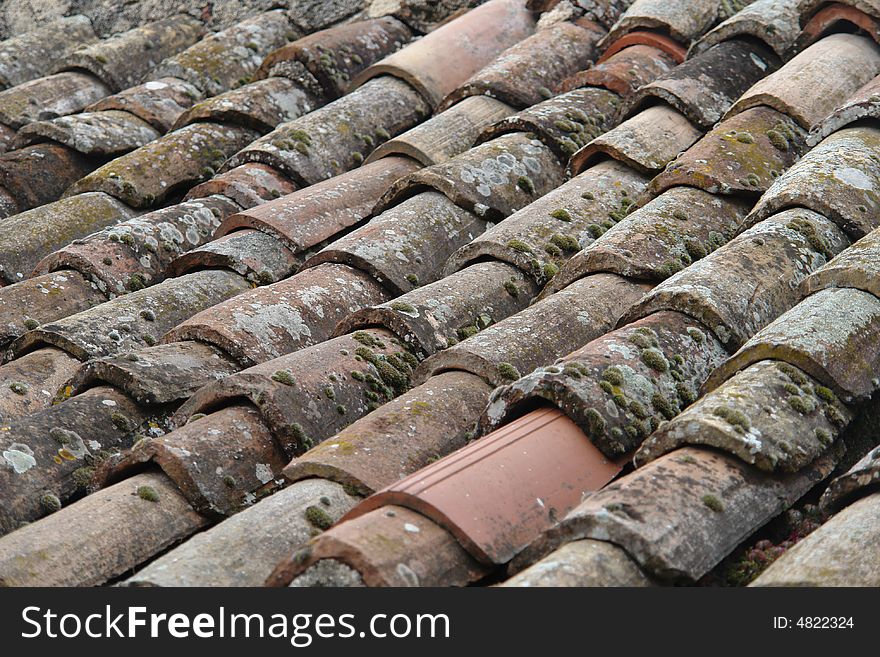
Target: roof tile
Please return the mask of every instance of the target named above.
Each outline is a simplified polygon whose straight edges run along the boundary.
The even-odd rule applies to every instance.
[[[721,3],[716,0],[635,0],[614,25],[600,46],[604,48],[626,34],[638,28],[643,28],[669,34],[685,47],[718,20]]]
[[[100,157],[109,157],[133,150],[159,137],[160,133],[143,120],[126,111],[109,110],[98,112],[87,112],[57,118],[50,121],[39,121],[22,127],[13,143],[13,148],[20,149],[35,143],[46,141],[53,141],[67,146],[85,155]]]
[[[801,291],[806,296],[827,288],[855,288],[880,297],[880,273],[877,268],[880,263],[880,231],[875,230],[830,260],[825,266],[809,275],[801,284]]]
[[[87,106],[109,95],[112,90],[88,73],[69,71],[37,79],[0,92],[0,123],[16,130],[31,122],[46,120],[78,112]]]
[[[692,45],[691,53],[699,53],[718,43],[726,40],[752,37],[759,40],[774,50],[779,57],[785,57],[800,32],[799,17],[799,5],[802,0],[758,0],[750,3],[712,29]]]
[[[66,146],[52,142],[38,144],[0,154],[0,186],[9,196],[12,201],[5,210],[0,210],[0,216],[5,217],[8,211],[11,215],[49,203],[57,199],[71,183],[90,172],[94,167],[93,161]]]
[[[225,269],[237,272],[253,283],[267,284],[278,281],[288,276],[301,266],[304,257],[293,253],[283,244],[274,238],[259,231],[247,229],[234,232],[209,241],[178,256],[170,265],[167,272],[168,276],[179,276],[189,272],[204,269]]]
[[[835,478],[828,487],[821,499],[822,506],[827,509],[839,509],[851,503],[856,499],[873,494],[880,479],[880,448],[873,448],[845,473]]]
[[[167,132],[184,111],[201,98],[201,93],[197,88],[182,80],[172,77],[162,77],[126,89],[116,94],[108,96],[85,108],[86,111],[95,113],[110,110],[118,110],[131,113],[151,125],[162,133]]]
[[[190,189],[184,198],[193,200],[218,195],[225,196],[242,208],[248,209],[296,191],[296,187],[288,178],[271,167],[257,163],[248,163],[216,175],[210,179]]]
[[[808,139],[808,145],[814,146],[833,133],[863,119],[880,118],[880,75],[860,88],[819,123],[811,129]]]
[[[602,87],[622,96],[627,96],[643,85],[670,71],[676,64],[675,60],[660,49],[651,46],[637,44],[625,48],[587,69],[565,79],[558,86],[561,93],[577,88],[587,86]]]
[[[77,360],[64,352],[56,349],[44,349],[26,354],[5,364],[1,367],[4,385],[0,386],[0,410],[4,423],[23,417],[49,406],[55,398],[55,394],[75,372],[79,365]]]
[[[798,37],[795,48],[800,51],[831,32],[856,32],[864,34],[872,38],[875,42],[880,41],[880,21],[877,20],[880,15],[875,11],[873,16],[856,8],[839,3],[829,3],[809,18]]]

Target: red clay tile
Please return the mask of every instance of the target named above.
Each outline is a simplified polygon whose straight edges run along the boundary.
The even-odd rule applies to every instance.
[[[796,472],[824,454],[853,417],[852,412],[814,379],[783,361],[763,360],[754,364],[741,363],[742,370],[725,380],[713,389],[649,437],[635,456],[635,463],[640,466],[685,445],[705,446],[729,453],[762,470],[772,472]]]
[[[333,334],[340,335],[371,326],[381,326],[393,332],[419,356],[425,357],[441,350],[523,309],[538,292],[538,286],[513,266],[497,262],[485,262],[473,264],[436,282],[425,285],[377,306],[370,306],[348,315],[337,326]],[[517,291],[515,296],[509,292],[511,284]]]
[[[638,29],[645,29],[668,34],[685,47],[715,23],[718,18],[720,3],[715,0],[636,0],[629,7],[611,29],[608,35],[601,45],[603,47],[613,43],[621,37]]]
[[[247,281],[233,272],[208,270],[197,272],[119,297],[95,307],[41,326],[27,333],[16,341],[11,348],[17,355],[43,345],[55,345],[83,361],[93,358],[118,354],[155,343],[168,330],[197,312],[251,288]]]
[[[345,516],[342,522],[392,504],[412,509],[433,520],[453,534],[478,561],[490,564],[504,564],[578,504],[584,494],[601,488],[621,470],[620,466],[608,461],[571,420],[558,410],[547,408],[532,412],[410,476],[372,495]]]
[[[37,78],[47,73],[54,62],[63,58],[81,46],[94,42],[97,38],[88,17],[80,14],[58,18],[35,26],[27,32],[13,36],[0,43],[0,90],[15,86]]]
[[[880,117],[880,75],[859,89],[811,130],[807,141],[810,146],[814,146],[833,133],[861,120]]]
[[[553,93],[545,86],[549,80],[563,79],[587,67],[598,53],[596,44],[606,32],[598,25],[587,23],[582,25],[564,21],[539,31],[512,46],[448,95],[440,104],[436,111],[441,112],[467,97],[477,95],[488,95],[518,109],[526,108],[550,97]]]
[[[292,460],[284,469],[284,475],[292,482],[317,477],[338,482],[348,489],[367,495],[392,484],[443,456],[466,445],[468,433],[485,405],[492,388],[478,377],[468,373],[451,371],[433,377],[356,421],[332,437]]]
[[[230,199],[242,208],[248,209],[296,191],[296,185],[283,175],[271,167],[256,163],[249,163],[226,171],[190,189],[184,199],[192,200],[209,197],[213,195],[221,195]]]
[[[126,89],[117,94],[106,97],[84,109],[89,112],[99,112],[109,110],[126,111],[148,123],[162,133],[168,132],[179,116],[201,98],[201,93],[198,89],[186,82],[173,77],[161,77]]]
[[[89,105],[109,95],[112,91],[100,81],[87,73],[70,71],[41,78],[17,86],[0,93],[0,124],[16,130],[31,122],[46,120],[79,112]]]
[[[96,586],[121,575],[149,559],[155,554],[193,534],[206,524],[206,519],[194,512],[172,482],[161,473],[148,472],[139,474],[67,506],[36,523],[32,523],[5,537],[0,542],[0,586]]]
[[[829,387],[847,403],[866,401],[880,386],[876,376],[880,368],[880,299],[870,293],[850,288],[828,288],[812,294],[757,333],[711,377],[707,384],[710,389],[730,377],[733,373],[759,361],[770,359],[782,360],[796,366]]]
[[[154,69],[153,76],[158,77],[174,77],[187,81],[209,96],[217,95],[246,83],[257,70],[263,58],[275,49],[285,44],[296,32],[292,29],[290,19],[283,10],[274,10],[258,14],[217,33],[211,34],[178,54],[166,59]]]
[[[755,83],[769,73],[778,68],[780,62],[773,51],[753,42],[738,40],[722,42],[681,64],[665,75],[641,87],[630,100],[627,110],[628,116],[659,100],[677,109],[695,125],[704,130],[710,129],[742,94]]]
[[[47,407],[54,401],[56,392],[73,376],[80,364],[76,359],[60,350],[50,348],[38,350],[6,363],[0,369],[4,385],[0,386],[0,417],[7,423]]]
[[[597,61],[599,65],[603,64],[626,49],[640,46],[655,49],[665,54],[675,65],[685,61],[687,49],[674,39],[661,33],[644,30],[634,30],[621,36],[604,48],[602,54]]]
[[[662,50],[648,45],[636,44],[625,48],[587,69],[565,79],[558,86],[558,91],[562,93],[583,87],[602,87],[622,96],[628,96],[641,86],[668,72],[676,65],[676,61]]]
[[[801,291],[804,296],[829,288],[851,288],[866,291],[880,298],[880,273],[877,268],[880,263],[880,231],[875,230],[870,233],[836,256],[824,266],[811,274],[801,283]]]
[[[720,247],[736,234],[751,206],[749,201],[735,197],[717,197],[707,192],[690,187],[673,187],[628,215],[565,263],[553,282],[552,289],[561,289],[571,282],[591,273],[603,271],[634,278],[658,281],[665,279]]]
[[[246,128],[204,122],[190,125],[166,135],[132,152],[115,159],[78,181],[67,190],[67,197],[90,191],[102,191],[134,207],[143,208],[154,206],[176,192],[187,188],[212,176],[228,157],[255,139],[258,133]]]
[[[258,162],[269,165],[288,176],[300,187],[316,183],[357,167],[378,144],[411,128],[429,115],[429,107],[408,84],[389,76],[384,76],[371,81],[337,100],[295,120],[281,125],[231,158],[225,166],[225,170],[250,162]]]
[[[369,217],[378,199],[395,180],[418,169],[418,165],[407,157],[389,157],[370,163],[351,171],[234,215],[226,219],[217,231],[218,237],[246,227],[265,232],[287,245],[293,252],[300,253],[316,246]]]
[[[644,173],[655,174],[659,172],[682,151],[691,146],[702,135],[701,131],[689,122],[682,114],[666,105],[656,105],[647,108],[592,141],[572,156],[568,166],[573,176],[577,175],[603,158],[610,156]]]
[[[684,448],[655,461],[616,481],[585,499],[583,503],[522,557],[526,563],[549,552],[563,542],[588,538],[609,541],[623,548],[648,575],[669,582],[695,582],[747,537],[798,499],[833,470],[836,457],[832,455],[821,458],[797,474],[775,476],[760,472],[734,457],[703,449]]]
[[[567,163],[569,157],[579,148],[615,124],[621,99],[614,93],[605,89],[588,87],[575,89],[545,101],[498,122],[481,133],[479,141],[484,142],[510,132],[532,133],[554,152],[562,163]]]
[[[170,264],[178,255],[210,240],[221,219],[239,208],[221,196],[185,202],[125,220],[61,247],[41,260],[33,270],[37,274],[58,270],[74,269],[94,281],[102,292],[113,295],[121,294],[160,282],[167,276]]]
[[[16,130],[0,123],[0,154],[8,150],[17,133]]]
[[[778,70],[758,82],[742,95],[724,116],[730,116],[749,108],[761,105],[767,105],[793,118],[805,129],[809,129],[826,116],[860,87],[880,73],[880,46],[867,38],[849,34],[833,34],[819,41],[797,55]],[[819,96],[814,92],[819,87],[824,91]]]
[[[157,345],[137,350],[124,355],[91,360],[79,367],[75,375],[69,382],[72,394],[78,394],[97,385],[109,385],[122,391],[138,404],[152,406],[185,400],[203,386],[238,371],[239,367],[220,350],[210,345],[188,340]],[[49,350],[40,350],[33,353],[41,353]]]
[[[68,55],[55,64],[54,71],[84,70],[92,74],[116,92],[135,85],[158,64],[168,57],[183,50],[198,40],[204,33],[204,25],[199,21],[182,13],[150,23],[83,47]]]
[[[51,142],[29,146],[0,155],[0,184],[15,201],[15,212],[22,212],[57,200],[69,185],[75,182],[96,168],[93,160],[66,146]]]
[[[519,413],[545,400],[559,408],[580,427],[590,440],[609,458],[617,458],[634,450],[663,420],[671,418],[696,397],[696,392],[712,370],[726,359],[727,353],[720,344],[701,324],[682,314],[674,312],[659,312],[596,339],[579,349],[507,386],[497,389],[479,423],[480,436],[495,429]]]
[[[865,13],[854,7],[839,3],[829,3],[811,16],[804,25],[798,38],[796,48],[802,50],[831,32],[857,32],[866,34],[876,41],[880,41],[880,22],[876,17]]]
[[[726,245],[659,285],[621,321],[628,321],[661,310],[675,310],[697,318],[717,336],[731,351],[738,348],[760,329],[801,300],[796,287],[809,273],[825,264],[826,259],[847,247],[849,242],[836,226],[821,215],[802,209],[794,209],[773,216],[737,236]]]
[[[846,506],[861,497],[873,494],[880,479],[880,448],[875,448],[871,450],[845,473],[835,478],[828,487],[821,499],[822,507],[829,510],[836,510]]]
[[[563,177],[562,167],[554,153],[541,142],[523,133],[511,133],[479,145],[443,163],[434,165],[411,174],[395,183],[382,198],[376,208],[381,211],[426,188],[436,190],[444,194],[455,204],[488,219],[497,220],[509,215],[561,184]]]
[[[20,130],[13,145],[14,149],[45,141],[53,141],[67,146],[83,154],[102,158],[118,155],[139,147],[159,137],[160,133],[143,120],[125,111],[109,110],[100,112],[87,112],[29,124]]]
[[[334,527],[280,562],[266,581],[267,586],[286,586],[316,563],[330,562],[328,569],[321,567],[316,576],[301,577],[293,586],[313,585],[420,586],[464,586],[485,576],[490,570],[469,556],[451,535],[426,517],[403,507],[389,506]]]
[[[351,80],[369,66],[405,45],[411,38],[410,30],[401,22],[389,15],[375,19],[335,25],[327,29],[312,33],[274,51],[265,57],[253,79],[258,80],[280,75],[289,75],[294,62],[304,67],[319,83],[328,100],[338,97],[351,90]]]
[[[800,126],[785,115],[767,106],[758,106],[744,111],[722,121],[705,136],[681,155],[662,172],[651,181],[651,194],[657,194],[673,186],[684,185],[697,187],[711,193],[736,193],[756,197],[768,189],[772,183],[807,151],[806,134]]]
[[[52,321],[81,311],[105,301],[106,297],[78,271],[63,270],[24,280],[18,283],[0,289],[0,346],[5,350],[9,343],[40,324]]]
[[[645,189],[647,177],[614,160],[608,160],[588,169],[510,216],[452,254],[446,265],[446,272],[451,273],[473,262],[489,258],[511,263],[544,283],[555,268],[560,266],[615,222],[623,217],[633,201]]]
[[[599,273],[582,279],[475,335],[434,355],[421,363],[414,376],[416,383],[446,371],[465,371],[478,375],[496,386],[504,384],[568,353],[612,330],[621,315],[636,302],[650,289],[649,285],[606,273]]]
[[[370,274],[392,293],[400,294],[442,277],[442,265],[455,249],[469,242],[486,229],[487,221],[457,206],[439,192],[426,191],[408,199],[376,216],[368,223],[334,242],[307,261],[306,267],[326,262],[347,264]]]
[[[276,282],[289,276],[301,266],[304,257],[293,253],[284,245],[273,237],[262,232],[246,228],[209,241],[177,257],[170,265],[167,272],[168,276],[179,276],[189,272],[205,269],[227,269],[237,272],[253,283],[268,284]]]
[[[513,112],[513,108],[500,101],[487,96],[472,96],[465,99],[443,112],[380,145],[366,159],[367,164],[390,155],[404,155],[414,159],[425,166],[441,163],[468,150],[476,141],[482,131]]]
[[[381,75],[392,75],[405,81],[420,92],[423,98],[433,107],[469,77],[488,64],[504,50],[530,35],[534,29],[534,18],[520,0],[490,0],[443,25],[425,36],[368,68],[355,78],[354,85]],[[446,55],[438,61],[437,52],[441,52]]]
[[[760,199],[747,219],[747,224],[752,224],[788,207],[803,207],[820,213],[837,224],[852,239],[859,239],[880,225],[880,163],[874,159],[880,147],[880,127],[869,124],[861,124],[835,132],[805,154],[802,159],[781,175]]]
[[[799,16],[799,0],[759,0],[750,3],[712,29],[692,45],[691,50],[692,55],[703,51],[725,40],[751,38],[758,40],[774,50],[778,57],[786,58],[800,31]]]
[[[0,276],[10,283],[19,281],[26,277],[43,257],[68,244],[74,239],[84,237],[107,226],[132,217],[136,213],[109,195],[98,192],[83,194],[67,198],[17,214],[4,220],[4,229],[0,234]]]
[[[218,408],[244,398],[257,405],[264,421],[288,458],[332,436],[353,421],[365,415],[380,403],[403,393],[408,387],[415,358],[407,353],[391,333],[383,329],[368,329],[351,335],[341,336],[252,367],[203,388],[181,407],[172,420],[179,427],[195,413]]]

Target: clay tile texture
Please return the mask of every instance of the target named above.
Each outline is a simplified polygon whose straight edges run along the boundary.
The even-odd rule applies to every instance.
[[[65,3],[84,13],[8,29],[0,12],[0,133],[0,586],[676,586],[879,585],[880,431],[880,3],[873,0],[361,0],[197,3],[206,10],[149,17],[141,4],[103,2],[100,16],[85,2]]]

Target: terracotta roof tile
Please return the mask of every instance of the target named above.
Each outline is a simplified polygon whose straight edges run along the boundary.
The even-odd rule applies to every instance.
[[[180,115],[203,96],[198,89],[185,81],[172,77],[162,77],[126,89],[116,94],[108,96],[85,108],[89,112],[100,112],[108,110],[122,110],[138,117],[163,133],[169,131]]]
[[[831,134],[863,119],[874,118],[880,118],[880,76],[878,76],[859,89],[820,122],[811,129],[808,139],[808,143],[811,147],[816,145]]]
[[[758,39],[774,50],[778,57],[785,57],[794,44],[800,31],[799,18],[799,6],[802,0],[758,0],[750,3],[712,29],[693,44],[690,52],[698,53],[725,40],[752,37]]]
[[[65,145],[82,154],[99,157],[109,157],[133,150],[159,137],[160,133],[147,123],[129,112],[116,110],[109,110],[98,112],[90,112],[57,118],[50,121],[38,121],[22,127],[11,147],[18,149],[43,141],[54,141]]]
[[[831,509],[841,509],[859,498],[874,494],[880,475],[880,449],[875,448],[870,451],[846,472],[833,480],[823,495],[821,501],[824,508]]]
[[[40,120],[46,120],[78,112],[110,94],[112,90],[96,78],[87,73],[68,71],[30,81],[7,90],[0,92],[0,123],[16,130],[29,123]]]
[[[587,69],[567,78],[559,83],[558,90],[562,93],[579,87],[590,86],[603,87],[620,95],[628,96],[645,83],[649,82],[666,73],[676,65],[676,60],[661,49],[648,45],[636,44],[625,48]]]
[[[4,383],[9,382],[0,388],[0,412],[5,423],[25,416],[49,406],[55,398],[55,392],[62,387],[75,372],[80,362],[63,351],[56,349],[43,349],[24,355],[2,366]]]
[[[803,26],[795,47],[800,50],[804,48],[832,32],[853,31],[866,34],[876,41],[880,40],[880,15],[875,11],[866,13],[855,7],[847,6],[841,3],[830,3],[823,7],[809,18]],[[802,15],[802,21],[806,15]]]
[[[216,175],[210,179],[190,189],[184,198],[193,200],[218,195],[225,196],[243,209],[248,209],[266,202],[294,192],[298,188],[288,178],[270,166],[257,163],[248,163]]]
[[[645,28],[667,34],[685,46],[700,35],[718,20],[721,3],[716,0],[635,0],[614,25],[600,47],[609,45],[626,34],[640,28]]]
[[[801,284],[801,291],[806,296],[828,288],[850,288],[866,291],[880,298],[877,271],[880,233],[875,230],[856,242],[849,248],[843,251],[828,262],[825,266],[809,275]]]
[[[65,146],[55,143],[43,143],[8,152],[0,155],[0,184],[5,193],[9,195],[10,201],[0,213],[2,217],[11,216],[56,200],[69,185],[94,169],[94,163],[76,151]]]

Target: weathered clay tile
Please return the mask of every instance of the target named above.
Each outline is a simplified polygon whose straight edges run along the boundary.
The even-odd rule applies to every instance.
[[[616,94],[605,89],[587,87],[573,90],[540,103],[496,123],[482,133],[479,141],[486,141],[510,132],[533,133],[558,156],[563,163],[578,149],[614,125],[620,99]]]
[[[730,116],[751,107],[767,105],[787,115],[798,122],[804,129],[809,129],[842,103],[856,90],[880,73],[880,47],[869,39],[851,34],[833,34],[819,41],[797,55],[777,71],[760,80],[741,96],[725,115]],[[820,94],[814,93],[817,87],[824,91]]]
[[[0,418],[6,423],[49,406],[55,398],[55,394],[75,372],[79,366],[79,361],[62,351],[55,349],[44,349],[26,354],[19,358],[5,364],[0,369],[4,385],[0,386]]]
[[[107,194],[97,192],[78,195],[26,211],[4,220],[4,230],[0,232],[0,276],[10,283],[21,280],[30,273],[41,259],[50,253],[66,245],[73,239],[83,237],[103,228],[129,218],[135,214],[131,209]]]
[[[159,132],[143,120],[125,111],[110,110],[99,112],[87,112],[29,124],[20,130],[12,148],[20,148],[43,141],[55,141],[65,145],[85,155],[100,157],[109,157],[133,150],[159,137]]]
[[[151,462],[159,466],[174,483],[196,511],[211,517],[229,516],[252,503],[257,497],[272,493],[283,480],[277,478],[285,462],[278,450],[270,432],[261,421],[259,413],[252,405],[243,404],[224,408],[220,411],[192,421],[164,435],[139,441],[118,460],[114,457],[102,463],[99,470],[111,463],[113,468],[112,479],[124,475],[130,470],[143,468],[143,464]]]
[[[60,60],[54,67],[56,71],[84,70],[91,73],[116,92],[138,84],[146,74],[164,59],[181,51],[197,41],[205,31],[201,22],[180,13],[139,27],[79,49]]]
[[[632,0],[576,0],[574,4],[583,12],[584,18],[598,22],[607,28],[611,27],[632,3]],[[559,0],[526,0],[526,7],[533,11],[550,12],[560,4]]]
[[[167,272],[168,276],[179,276],[192,271],[224,268],[237,272],[253,283],[267,284],[276,282],[287,277],[300,267],[303,261],[303,256],[291,252],[288,248],[273,237],[259,231],[247,229],[234,232],[210,241],[180,255],[169,266]]]
[[[447,370],[460,370],[476,374],[496,386],[505,384],[584,345],[613,329],[621,314],[642,297],[650,287],[612,274],[600,273],[574,282],[565,289],[552,295],[456,344],[423,361],[416,370],[414,379],[417,383]]]
[[[180,254],[212,239],[212,235],[222,218],[239,209],[225,198],[215,196],[181,203],[122,221],[63,246],[41,260],[34,268],[36,275],[57,270],[73,269],[92,280],[102,292],[112,295],[124,294],[161,281],[168,273],[169,264]]]
[[[189,82],[208,96],[216,95],[249,82],[265,56],[288,41],[288,37],[293,31],[286,13],[282,10],[272,10],[245,20],[222,31],[208,36],[186,49],[162,62],[153,72],[154,77],[175,77]]]
[[[857,32],[866,34],[876,41],[880,40],[880,14],[875,7],[867,13],[854,6],[841,3],[829,3],[804,21],[806,15],[802,15],[801,20],[803,27],[795,46],[795,50],[802,50],[831,32]],[[856,5],[862,4],[862,9],[868,9],[864,4],[857,1]]]
[[[656,281],[665,279],[720,247],[736,234],[751,206],[748,201],[732,197],[720,197],[692,187],[673,187],[625,217],[565,263],[552,283],[552,289],[561,289],[573,281],[593,272],[605,271],[625,276]]]
[[[455,252],[446,263],[447,274],[463,267],[468,263],[488,257],[513,264],[544,282],[569,258],[626,215],[635,198],[645,189],[647,177],[612,159],[597,164],[513,214]]]
[[[243,228],[251,228],[267,233],[284,244],[295,253],[301,253],[360,223],[369,217],[379,198],[395,180],[418,169],[418,164],[406,157],[388,157],[365,165],[354,170],[315,184],[293,193],[233,215],[225,220],[215,234],[221,236]]]
[[[697,187],[711,193],[737,193],[755,197],[769,188],[776,179],[806,152],[806,133],[798,124],[784,114],[766,106],[757,106],[725,119],[695,144],[683,153],[651,182],[651,193],[657,194],[673,186],[682,185]]]
[[[161,473],[144,472],[54,512],[37,523],[32,523],[0,539],[0,586],[83,586],[98,585],[121,575],[197,531],[206,524],[206,520],[191,509],[174,484]]]
[[[122,353],[156,343],[164,333],[185,319],[202,310],[250,288],[248,282],[237,274],[227,271],[200,271],[122,296],[90,309],[39,327],[27,333],[13,344],[12,349],[19,354],[41,345],[54,345],[82,360]]]
[[[0,92],[0,123],[12,129],[17,130],[31,122],[46,120],[75,113],[111,93],[111,89],[90,74],[74,71],[70,71],[37,79]]]
[[[845,473],[835,478],[830,484],[820,500],[823,508],[833,510],[839,509],[851,503],[857,498],[875,493],[880,477],[880,448],[874,448],[866,454]]]
[[[284,469],[284,474],[291,482],[317,477],[332,480],[366,495],[388,486],[445,455],[465,446],[474,421],[484,409],[491,387],[478,377],[464,372],[451,371],[435,376],[356,421],[332,437],[292,460]]]
[[[387,299],[387,292],[367,274],[344,265],[326,263],[304,270],[284,281],[250,290],[226,302],[215,305],[181,323],[165,336],[165,341],[194,340],[215,345],[244,366],[265,362],[329,338],[338,322],[350,313],[370,304],[379,303]]]
[[[163,133],[169,131],[180,115],[201,98],[201,92],[187,82],[171,77],[164,77],[125,89],[119,93],[106,97],[85,108],[87,112],[100,112],[108,110],[116,110],[128,112],[138,117]]]
[[[320,479],[311,479],[287,487],[234,515],[215,526],[194,536],[181,545],[156,559],[122,583],[126,586],[261,586],[277,563],[320,531],[309,519],[313,519],[323,527],[338,520],[359,498],[349,495],[340,484]],[[0,564],[0,582],[4,575]]]
[[[393,398],[408,389],[413,365],[417,362],[390,332],[383,329],[368,329],[354,334],[338,337],[252,367],[203,388],[185,403],[172,419],[178,427],[195,413],[218,408],[224,404],[243,399],[249,400],[256,405],[278,444],[289,458],[330,437],[355,420],[365,415],[382,401]]]
[[[0,185],[14,200],[15,208],[13,214],[43,205],[57,200],[68,186],[94,169],[94,161],[74,150],[60,144],[49,142],[11,151],[0,155]]]
[[[433,520],[453,534],[478,561],[491,564],[504,564],[578,504],[585,493],[602,487],[620,471],[621,466],[607,460],[571,420],[558,410],[545,408],[533,412],[372,495],[345,516],[343,522],[372,510],[394,505],[410,508]]]
[[[658,285],[623,321],[645,316],[659,310],[676,310],[699,320],[717,336],[731,351],[739,347],[758,331],[801,300],[797,286],[803,279],[848,245],[848,240],[834,224],[821,215],[805,209],[792,209],[774,216],[750,228],[713,253]]]
[[[610,45],[627,33],[640,28],[647,29],[669,34],[685,47],[715,23],[719,17],[720,2],[716,0],[635,0],[611,29],[601,46]]]
[[[279,125],[274,131],[259,139],[230,159],[224,169],[229,169],[248,162],[259,162],[269,165],[286,174],[299,186],[313,184],[358,166],[377,144],[410,128],[422,121],[429,113],[429,107],[408,84],[388,76],[384,76],[365,84],[354,91],[327,105],[293,121]]]
[[[294,192],[297,188],[288,178],[271,167],[256,163],[249,163],[216,175],[211,179],[193,187],[186,195],[185,199],[197,199],[219,194],[228,198],[242,208],[249,209],[266,202]]]
[[[506,49],[530,35],[534,29],[534,17],[520,0],[492,0],[452,20],[397,52],[386,57],[368,68],[355,78],[354,85],[381,75],[391,75],[407,82],[434,108],[452,91]],[[437,53],[444,53],[442,58],[437,58]]]
[[[284,77],[272,77],[242,86],[220,95],[209,98],[196,104],[179,116],[174,125],[175,129],[199,121],[212,121],[243,126],[262,132],[272,131],[279,123],[293,120],[312,111],[323,103],[323,99],[315,96],[308,90]]]
[[[97,387],[57,405],[42,410],[10,423],[0,439],[0,465],[0,479],[4,492],[4,503],[0,511],[0,534],[16,529],[21,522],[29,522],[48,514],[88,487],[95,465],[110,451],[130,446],[135,440],[134,432],[147,416],[125,396],[109,387]]]
[[[636,44],[622,50],[587,69],[567,78],[560,83],[558,90],[563,93],[578,88],[590,86],[604,88],[622,96],[627,96],[643,85],[670,71],[676,64],[675,60],[663,51],[652,46]]]
[[[195,341],[180,341],[139,349],[122,356],[114,356],[91,360],[81,366],[69,382],[72,394],[77,394],[96,385],[109,385],[122,391],[137,403],[143,405],[155,405],[185,400],[203,386],[238,371],[239,367],[217,348]],[[40,350],[32,353],[41,353],[49,350]]]
[[[773,52],[757,43],[740,40],[729,40],[716,45],[681,64],[664,76],[643,86],[635,93],[628,107],[628,113],[632,114],[659,99],[677,109],[695,125],[704,130],[711,128],[731,106],[736,99],[752,85],[779,66],[779,60]]]
[[[878,536],[877,518],[880,511],[880,495],[874,494],[853,503],[784,553],[753,581],[751,586],[870,587],[880,586],[880,575],[877,568],[878,560],[877,556]]]
[[[674,64],[681,64],[686,58],[687,49],[674,39],[664,34],[648,30],[637,29],[622,36],[606,46],[597,62],[602,63],[626,49],[636,46],[646,46],[659,50],[668,56]]]
[[[656,174],[680,153],[692,145],[702,135],[701,131],[689,122],[682,114],[666,105],[656,105],[647,108],[592,141],[573,155],[568,166],[573,175],[579,173],[603,157],[609,156],[645,173]]]
[[[78,271],[63,270],[26,279],[12,285],[0,288],[0,348],[5,349],[9,343],[40,324],[73,314],[105,301],[106,297]]]
[[[0,124],[0,153],[5,152],[10,146],[16,135],[16,131],[10,127]]]
[[[255,81],[279,75],[288,75],[292,62],[299,63],[316,79],[329,101],[351,90],[351,80],[369,66],[398,49],[409,41],[411,36],[410,30],[401,22],[390,16],[384,16],[376,19],[340,24],[308,35],[273,51],[265,58],[254,76]]]
[[[395,294],[400,294],[440,278],[443,264],[455,249],[469,242],[487,229],[485,220],[458,206],[438,192],[426,191],[410,198],[374,217],[370,222],[329,245],[307,261],[307,266],[325,262],[336,262],[350,265],[368,273]]]
[[[785,57],[793,45],[800,31],[799,16],[799,5],[802,0],[758,0],[750,3],[712,29],[692,45],[691,53],[699,53],[723,41],[732,39],[753,38],[772,48],[779,57]]]
[[[437,109],[441,112],[467,97],[477,95],[488,95],[518,109],[526,108],[548,98],[553,93],[546,88],[547,81],[563,79],[587,67],[597,54],[596,44],[606,32],[597,25],[589,23],[578,24],[566,21],[541,30],[509,48],[446,97]]]
[[[594,340],[578,350],[558,360],[555,365],[543,367],[507,386],[497,389],[480,421],[480,433],[484,434],[502,424],[520,409],[543,399],[558,407],[576,423],[593,443],[610,458],[617,458],[635,449],[664,420],[673,417],[696,398],[696,391],[713,369],[723,362],[727,354],[720,344],[701,324],[677,312],[660,312]]]
[[[523,309],[538,292],[535,282],[513,266],[497,262],[475,263],[435,282],[420,287],[383,304],[362,309],[347,316],[336,328],[335,334],[339,335],[372,326],[381,326],[390,330],[414,352],[423,357],[433,354]],[[516,291],[515,295],[509,292],[512,285]]]
[[[808,144],[814,146],[833,133],[861,120],[880,118],[880,75],[860,88],[819,123],[813,127],[808,137]]]
[[[800,19],[801,25],[805,25],[814,14],[823,9],[828,4],[828,0],[800,0],[798,8],[800,15]],[[842,0],[838,3],[834,3],[844,7],[854,7],[859,10],[870,16],[880,15],[880,8],[876,0]]]
[[[876,154],[880,145],[880,127],[873,125],[860,125],[835,132],[805,154],[803,158],[779,177],[758,202],[746,221],[753,223],[788,207],[803,207],[820,213],[836,223],[851,239],[858,239],[877,227],[880,214],[880,158]]]
[[[134,207],[141,208],[151,207],[182,188],[187,188],[211,176],[234,153],[255,139],[259,134],[247,128],[203,122],[190,125],[167,134],[132,152],[117,158],[83,178],[68,189],[68,197],[90,191],[102,191]]]
[[[292,582],[291,586],[389,586],[402,587],[425,586],[464,586],[485,576],[490,571],[471,557],[448,532],[420,514],[403,507],[388,506],[347,522],[340,523],[281,561],[266,581],[268,586],[284,586]]]
[[[832,471],[836,458],[832,455],[824,456],[795,474],[769,475],[729,455],[703,449],[683,448],[654,461],[591,495],[531,550],[538,555],[545,554],[565,541],[589,538],[611,542],[621,547],[650,576],[672,582],[693,582],[701,577],[753,532],[780,513]]]
[[[442,163],[467,150],[474,144],[482,131],[513,112],[513,108],[500,101],[487,96],[472,96],[465,99],[441,113],[380,145],[366,158],[366,164],[390,155],[404,155],[412,158],[426,166]]]
[[[567,543],[536,563],[502,583],[501,587],[575,587],[594,586],[637,587],[652,586],[651,582],[623,549],[609,542],[583,539]]]
[[[854,288],[868,292],[880,298],[880,272],[877,267],[880,263],[880,231],[875,230],[856,242],[836,256],[823,267],[810,275],[801,284],[801,290],[805,296],[827,288]]]
[[[97,39],[90,21],[86,16],[80,14],[59,18],[50,22],[37,26],[32,30],[12,37],[0,43],[0,90],[15,86],[37,78],[47,73],[54,63],[68,55],[76,49]]]
[[[828,388],[799,369],[783,361],[765,360],[750,365],[712,390],[652,434],[636,454],[635,461],[639,466],[685,445],[706,446],[727,452],[765,471],[796,472],[823,454],[838,436],[840,431],[852,418],[852,414]]]
[[[563,171],[557,157],[542,142],[523,133],[511,133],[479,145],[447,161],[415,172],[396,182],[380,200],[376,210],[385,209],[424,189],[435,190],[443,194],[459,207],[475,212],[478,216],[496,220],[507,216],[542,196],[563,182]]]
[[[710,387],[718,385],[737,371],[759,361],[770,359],[782,360],[798,367],[830,388],[847,402],[866,400],[880,385],[877,375],[880,370],[880,300],[872,294],[851,288],[828,288],[812,294],[757,333],[715,373],[708,383]]]

